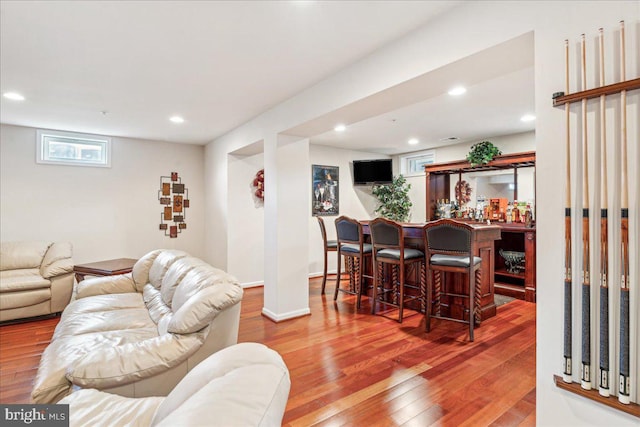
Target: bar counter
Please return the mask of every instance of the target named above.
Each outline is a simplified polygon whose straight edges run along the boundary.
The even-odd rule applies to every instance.
[[[481,257],[481,282],[480,315],[481,321],[496,315],[496,309],[494,298],[495,243],[495,241],[501,239],[501,227],[497,225],[490,225],[479,223],[467,223],[474,228],[472,237],[476,243],[477,252],[473,255]],[[424,251],[423,226],[427,223],[401,223],[404,231],[406,247],[416,248]],[[459,319],[466,319],[467,313],[465,313],[466,299],[452,296],[442,298],[441,305],[443,310],[448,311],[447,316]],[[468,288],[466,275],[446,273],[444,278],[450,294],[468,295]],[[407,281],[419,283],[418,271],[408,272]],[[367,238],[370,234],[369,220],[362,220],[363,232]]]

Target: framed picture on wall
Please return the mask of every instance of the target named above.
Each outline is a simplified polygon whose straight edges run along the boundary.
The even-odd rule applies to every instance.
[[[339,168],[336,166],[312,165],[312,216],[335,216],[339,215]]]

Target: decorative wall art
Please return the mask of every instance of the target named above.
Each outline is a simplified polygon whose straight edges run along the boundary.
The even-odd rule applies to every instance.
[[[312,216],[330,216],[339,215],[339,168],[335,166],[312,165]]]
[[[260,169],[256,174],[251,184],[251,188],[253,189],[253,195],[256,206],[262,206],[264,202],[264,169]]]
[[[179,233],[187,228],[186,219],[186,210],[190,205],[188,194],[188,190],[182,182],[177,172],[171,172],[170,176],[161,176],[160,185],[158,192],[158,198],[159,202],[163,207],[160,215],[161,221],[158,228],[164,232],[165,236],[172,238],[177,238]]]
[[[463,180],[459,180],[456,184],[455,189],[455,197],[461,207],[471,200],[472,190],[471,186],[467,181]]]

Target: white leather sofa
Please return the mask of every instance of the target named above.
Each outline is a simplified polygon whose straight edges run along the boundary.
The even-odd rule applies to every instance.
[[[73,271],[72,248],[71,244],[67,242],[41,242],[18,241],[14,242],[1,242],[0,247],[0,321],[5,321],[62,312],[69,302],[72,294],[74,280]]]
[[[189,372],[166,397],[128,398],[91,389],[77,391],[61,400],[60,404],[69,404],[71,426],[99,427],[104,426],[222,426],[226,427],[281,426],[290,388],[289,371],[278,353],[259,343],[242,343],[224,349],[212,355]]]
[[[51,342],[42,355],[32,394],[33,403],[55,403],[70,392],[72,385],[82,388],[94,388],[129,397],[140,397],[166,395],[193,367],[210,355],[237,342],[242,288],[234,277],[180,251],[170,250],[157,250],[145,255],[135,264],[131,273],[83,280],[77,286],[76,300],[69,304],[54,332]]]

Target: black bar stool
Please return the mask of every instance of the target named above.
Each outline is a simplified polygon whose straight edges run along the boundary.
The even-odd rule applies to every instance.
[[[372,245],[364,242],[364,238],[361,224],[357,220],[344,216],[340,216],[335,221],[338,242],[337,259],[336,290],[335,288],[334,299],[336,301],[339,291],[354,295],[357,295],[357,308],[359,309],[361,305],[361,296],[364,292],[364,263],[366,259],[371,257],[372,249]],[[349,283],[349,289],[344,289],[340,288],[341,276],[341,256],[345,256],[345,267],[348,269],[350,278]]]
[[[426,282],[424,273],[425,255],[422,251],[412,248],[405,248],[403,227],[399,223],[382,218],[376,218],[369,223],[373,247],[374,287],[373,291],[372,314],[376,312],[376,303],[381,303],[398,307],[399,312],[398,321],[402,324],[403,316],[403,309],[405,302],[417,299],[421,302],[421,309],[425,309],[425,292]],[[406,284],[406,265],[415,265],[419,268],[418,275],[420,282],[419,286]],[[393,270],[391,276],[391,288],[385,288],[383,275],[384,271],[384,264],[390,264]],[[417,295],[407,295],[404,287],[417,289]],[[390,292],[391,302],[387,296]]]
[[[430,318],[438,318],[457,321],[469,324],[469,335],[470,341],[474,341],[474,322],[480,322],[479,315],[481,275],[481,258],[472,255],[476,252],[475,242],[472,238],[473,232],[473,226],[449,219],[441,219],[427,224],[423,227],[427,264],[427,307],[425,311],[426,331],[430,331]],[[466,308],[467,320],[455,319],[441,315],[440,305],[442,292],[442,281],[441,272],[463,273],[468,275],[468,295],[448,294],[453,296],[467,299],[468,304]],[[435,305],[434,300],[434,278],[435,280]],[[435,307],[436,315],[431,313]]]
[[[323,218],[319,216],[315,218],[317,218],[320,228],[323,241],[324,253],[324,260],[323,279],[321,289],[321,294],[325,294],[325,288],[327,277],[328,252],[337,252],[337,240],[327,240],[326,230]]]

